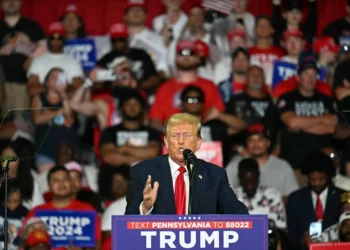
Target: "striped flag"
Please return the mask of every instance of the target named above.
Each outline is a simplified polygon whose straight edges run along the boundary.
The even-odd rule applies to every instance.
[[[234,8],[235,4],[235,0],[203,0],[202,5],[203,7],[226,14],[230,14]]]

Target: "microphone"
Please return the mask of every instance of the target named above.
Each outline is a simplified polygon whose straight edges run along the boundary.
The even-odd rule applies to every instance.
[[[183,155],[185,160],[187,164],[187,167],[191,167],[188,169],[190,174],[192,175],[192,170],[195,164],[197,158],[196,157],[194,153],[189,149],[185,149],[183,152]]]

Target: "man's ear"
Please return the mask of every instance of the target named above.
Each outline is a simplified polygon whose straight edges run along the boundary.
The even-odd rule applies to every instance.
[[[163,140],[166,147],[168,150],[168,142],[166,134],[165,133],[164,138]]]
[[[202,138],[199,138],[197,142],[196,149],[196,153],[198,151],[200,147],[202,142]]]

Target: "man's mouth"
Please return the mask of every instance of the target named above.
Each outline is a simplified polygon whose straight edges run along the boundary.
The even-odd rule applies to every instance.
[[[184,150],[184,148],[180,148],[179,147],[178,152],[182,154]]]

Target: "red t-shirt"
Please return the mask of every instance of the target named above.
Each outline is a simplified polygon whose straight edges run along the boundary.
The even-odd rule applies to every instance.
[[[277,84],[273,91],[272,96],[276,98],[277,99],[281,97],[282,95],[286,93],[294,90],[298,87],[298,83],[297,78],[298,77],[294,76],[290,78]],[[328,96],[332,96],[332,91],[328,84],[320,80],[317,80],[316,86],[316,90],[319,92]]]
[[[249,52],[251,56],[251,59],[258,61],[263,64],[263,68],[266,75],[267,73],[267,76],[272,69],[273,63],[274,61],[279,59],[280,58],[284,55],[283,51],[279,48],[274,46],[270,46],[269,48],[263,49],[258,48],[254,46],[249,49]]]
[[[24,221],[23,226],[19,233],[19,235],[22,233],[27,222],[30,218],[35,217],[35,213],[36,211],[45,210],[71,210],[92,211],[96,211],[90,204],[82,202],[76,200],[72,200],[70,204],[66,207],[62,208],[55,208],[51,202],[46,203],[42,205],[38,206],[31,210],[29,212],[26,217]],[[98,215],[96,213],[96,240],[101,240],[101,221]],[[63,248],[58,248],[61,249],[65,249]]]
[[[197,80],[192,83],[185,83],[177,82],[175,78],[170,79],[159,87],[157,91],[155,96],[155,100],[151,108],[149,115],[149,118],[159,120],[165,123],[168,118],[172,115],[181,112],[180,106],[181,102],[180,97],[182,90],[186,87],[192,85],[201,88],[205,95],[205,100],[203,114],[204,115],[207,110],[212,107],[216,108],[220,111],[224,111],[225,107],[220,94],[219,90],[214,83],[208,80],[198,77]]]

